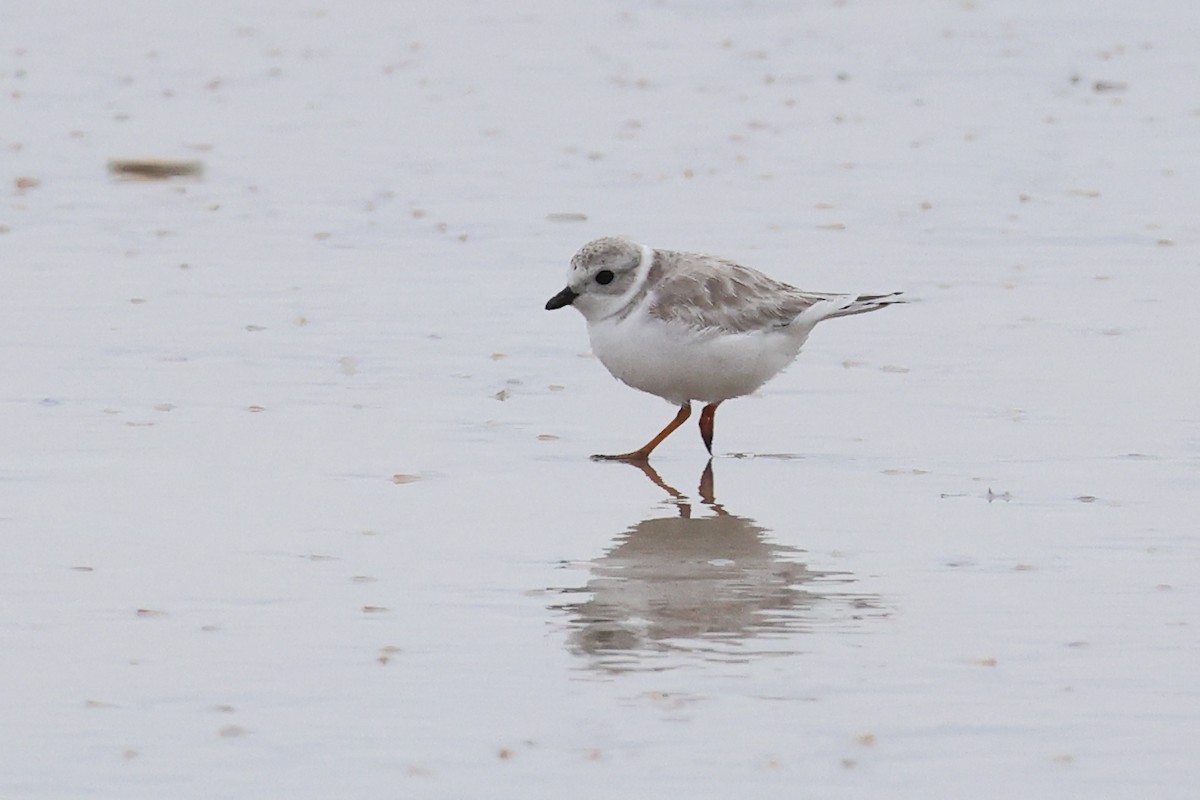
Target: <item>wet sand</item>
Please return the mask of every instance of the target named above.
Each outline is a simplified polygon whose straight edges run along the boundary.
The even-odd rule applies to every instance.
[[[891,797],[1190,797],[1199,778],[1195,497],[1200,489],[1200,374],[1195,369],[1199,101],[1192,92],[1200,18],[1184,2],[1095,7],[1088,3],[726,4],[353,3],[343,7],[51,3],[37,14],[10,10],[0,31],[0,263],[0,531],[2,559],[0,793],[5,797]],[[742,261],[807,290],[907,292],[911,304],[818,326],[796,364],[754,396],[722,405],[712,465],[691,422],[656,451],[651,472],[587,458],[640,445],[672,416],[669,405],[618,384],[588,352],[585,325],[574,311],[542,311],[582,242],[618,232],[659,247],[707,251]],[[141,179],[107,173],[110,160],[200,164],[189,174]]]

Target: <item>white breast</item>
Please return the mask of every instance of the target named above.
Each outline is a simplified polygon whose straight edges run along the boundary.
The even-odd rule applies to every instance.
[[[681,323],[660,321],[640,309],[622,319],[611,318],[590,324],[588,328],[593,351],[614,377],[635,388],[662,397],[675,405],[695,401],[710,403],[750,394],[782,370],[796,357],[812,325],[793,326],[762,332],[729,334],[710,331],[700,332]]]

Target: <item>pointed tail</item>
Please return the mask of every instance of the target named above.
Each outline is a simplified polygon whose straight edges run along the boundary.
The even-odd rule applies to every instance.
[[[829,314],[827,318],[841,317],[871,312],[890,305],[907,302],[903,297],[902,291],[880,295],[865,295],[845,298],[845,306]]]

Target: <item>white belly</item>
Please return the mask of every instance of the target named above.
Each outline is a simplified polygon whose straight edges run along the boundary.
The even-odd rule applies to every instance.
[[[812,325],[741,334],[698,332],[684,325],[645,317],[635,313],[623,320],[611,321],[605,320],[589,325],[589,334],[594,353],[614,377],[635,388],[662,397],[675,405],[697,400],[709,404],[752,393],[795,359]]]

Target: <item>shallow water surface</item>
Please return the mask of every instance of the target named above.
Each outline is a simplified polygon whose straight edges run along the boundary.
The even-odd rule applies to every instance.
[[[1188,4],[982,3],[681,5],[616,2],[580,8],[533,0],[512,6],[465,3],[234,4],[54,3],[35,15],[10,9],[1,28],[0,237],[0,538],[2,542],[0,795],[7,797],[962,797],[1192,797],[1200,780],[1196,497],[1200,492],[1199,331],[1190,288],[1197,264],[1197,18]],[[796,364],[754,396],[723,404],[711,464],[692,422],[665,441],[648,469],[587,458],[637,446],[670,420],[671,407],[616,383],[588,353],[584,323],[572,310],[542,311],[582,242],[617,232],[660,247],[714,251],[813,291],[906,291],[910,304],[818,326]],[[202,160],[202,175],[140,182],[107,174],[109,158]]]
[[[764,656],[793,654],[802,650],[805,638],[797,634],[819,630],[855,631],[869,614],[884,615],[877,598],[852,593],[854,577],[841,572],[812,570],[803,561],[803,550],[771,542],[768,531],[748,518],[735,515],[716,502],[711,463],[701,477],[700,502],[712,513],[695,517],[693,500],[666,484],[652,467],[643,466],[648,478],[666,491],[678,508],[678,517],[650,517],[622,532],[604,555],[587,563],[588,583],[567,591],[584,599],[554,607],[570,614],[569,649],[587,658],[589,666],[598,670],[665,669],[686,666],[693,661],[745,663]]]

